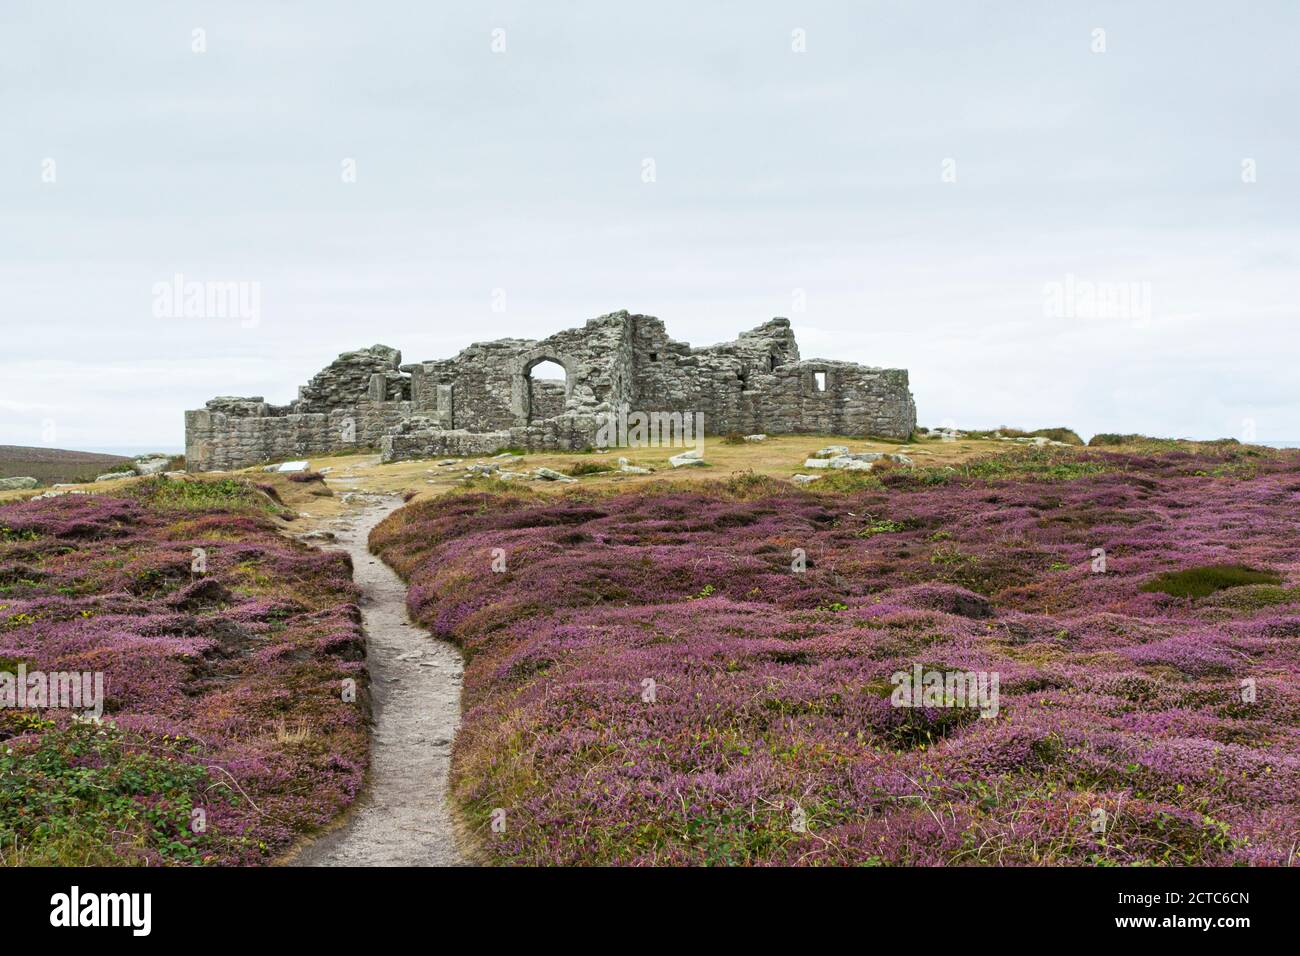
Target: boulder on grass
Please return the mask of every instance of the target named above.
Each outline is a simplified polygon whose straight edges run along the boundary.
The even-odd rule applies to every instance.
[[[873,467],[873,462],[860,459],[845,455],[847,456],[837,456],[828,460],[828,464],[829,468],[834,469],[852,471],[870,471]]]
[[[167,469],[170,459],[166,457],[156,456],[150,456],[134,460],[131,465],[136,475],[147,476],[162,473]]]

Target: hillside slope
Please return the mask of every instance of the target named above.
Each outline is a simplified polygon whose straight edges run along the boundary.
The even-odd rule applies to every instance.
[[[36,478],[43,483],[93,481],[95,477],[122,463],[129,462],[130,458],[108,454],[26,446],[0,445],[0,477],[28,476]]]

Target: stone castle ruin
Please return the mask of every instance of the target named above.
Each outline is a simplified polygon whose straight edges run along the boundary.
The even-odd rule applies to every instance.
[[[775,318],[725,344],[696,348],[669,338],[660,319],[620,311],[540,340],[506,339],[472,345],[453,358],[402,365],[400,351],[381,345],[343,354],[299,389],[298,399],[279,407],[260,398],[220,397],[186,413],[186,458],[190,471],[227,470],[304,455],[379,448],[385,461],[428,457],[485,455],[504,448],[579,450],[609,443],[601,425],[620,413],[699,415],[707,433],[810,433],[907,438],[915,427],[916,415],[906,370],[873,368],[841,361],[802,360],[788,318]],[[533,376],[535,367],[551,362],[563,369],[563,380]]]

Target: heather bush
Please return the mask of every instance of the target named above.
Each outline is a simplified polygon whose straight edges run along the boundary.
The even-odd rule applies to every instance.
[[[1242,452],[1225,447],[1150,455],[1028,448],[1008,470],[981,465],[932,483],[907,471],[826,491],[830,476],[804,489],[750,475],[605,493],[589,488],[556,497],[475,492],[413,503],[375,529],[371,546],[408,579],[411,614],[465,650],[464,718],[453,753],[453,796],[488,860],[505,863],[965,865],[1100,864],[1288,864],[1300,837],[1300,580],[1300,542],[1293,525],[1300,494],[1300,456],[1270,453],[1257,458],[1252,475],[1213,473]],[[995,718],[948,706],[893,707],[893,675],[916,667],[999,674],[1001,705]],[[1200,598],[1143,589],[1161,574],[1233,565],[1270,572],[1269,583],[1226,586]],[[495,810],[505,810],[505,830],[488,825]]]
[[[79,723],[67,709],[0,709],[0,862],[11,864],[243,864],[267,862],[305,834],[328,822],[357,796],[368,761],[363,633],[347,556],[318,552],[282,537],[266,512],[273,506],[263,493],[243,482],[143,480],[129,497],[68,496],[0,506],[0,670],[102,672],[105,696],[101,723]],[[342,701],[343,680],[356,681],[359,704]],[[288,724],[300,731],[288,739],[277,730]],[[195,571],[195,548],[207,564]]]

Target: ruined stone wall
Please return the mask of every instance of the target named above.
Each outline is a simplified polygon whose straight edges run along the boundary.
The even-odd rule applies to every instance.
[[[506,339],[493,342],[477,343],[464,350],[454,359],[420,363],[403,367],[411,373],[413,404],[419,414],[439,419],[449,428],[462,428],[474,431],[491,431],[509,428],[515,421],[511,408],[512,383],[511,370],[516,357],[533,344],[530,340]],[[440,415],[440,399],[447,413]]]
[[[711,434],[764,432],[775,433],[819,432],[832,434],[907,437],[915,426],[915,412],[905,371],[870,368],[850,363],[819,360],[802,361],[789,320],[779,317],[743,334],[734,342],[694,349],[668,338],[659,319],[637,315],[633,340],[636,390],[630,406],[639,411],[700,411],[704,416],[706,431]],[[819,390],[815,372],[824,372],[825,390]]]
[[[259,397],[220,397],[207,402],[204,409],[186,411],[186,461],[188,470],[198,471],[235,469],[309,454],[378,448],[386,432],[411,415],[409,378],[399,371],[400,352],[381,344],[342,355],[299,389],[299,398],[287,405],[271,405]]]
[[[579,415],[592,413],[604,403],[629,400],[633,387],[630,317],[624,312],[589,320],[583,327],[567,330],[541,340],[508,339],[474,344],[453,359],[425,362],[401,367],[411,375],[412,402],[417,414],[439,421],[443,427],[481,431],[503,430],[532,423],[561,414]],[[529,376],[533,367],[547,360],[564,367],[566,375],[563,393],[549,386],[541,386]],[[540,393],[542,402],[531,401]]]
[[[706,433],[799,432],[908,437],[916,423],[906,370],[867,367],[847,362],[802,359],[788,319],[775,318],[725,343],[696,349],[670,338],[659,318],[623,312],[604,315],[541,340],[509,339],[474,344],[454,358],[400,366],[400,351],[380,345],[344,354],[311,379],[291,405],[273,407],[259,398],[219,398],[186,415],[188,465],[196,470],[237,468],[285,457],[382,446],[386,457],[482,454],[505,446],[569,451],[594,446],[602,419],[619,411],[703,414]],[[532,379],[533,367],[551,360],[566,370],[564,383]]]
[[[379,448],[388,431],[411,416],[410,402],[372,402],[367,400],[326,412],[295,412],[292,406],[270,406],[251,398],[247,402],[261,405],[262,410],[252,414],[235,413],[218,405],[186,412],[186,467],[192,471],[229,470],[314,454]]]
[[[328,411],[351,404],[363,397],[376,401],[397,401],[409,399],[409,379],[399,371],[401,351],[382,345],[376,345],[369,348],[345,353],[316,375],[304,386],[300,387],[296,410],[306,412]]]
[[[509,430],[473,432],[463,429],[442,429],[431,420],[417,417],[401,423],[393,428],[381,441],[381,457],[384,462],[424,457],[465,457],[490,455],[503,448],[513,447],[511,434]]]

